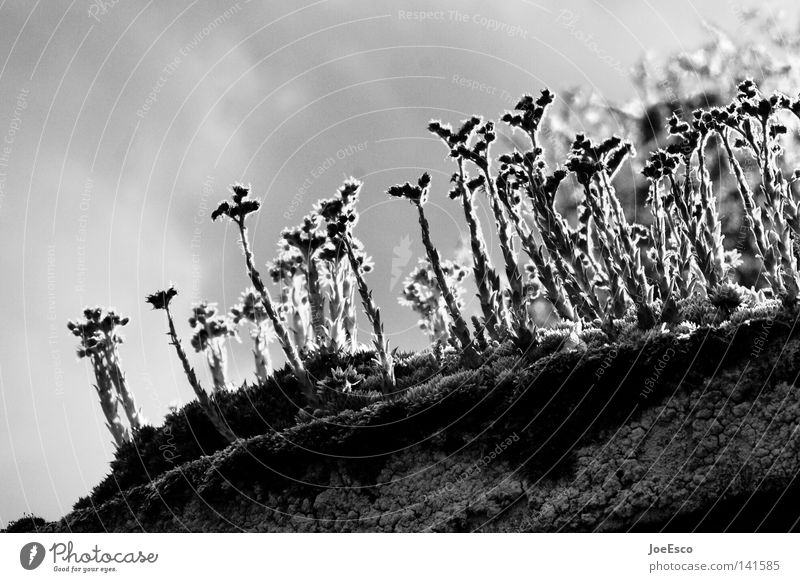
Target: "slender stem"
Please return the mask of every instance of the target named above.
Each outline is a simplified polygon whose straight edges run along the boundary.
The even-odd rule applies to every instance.
[[[576,305],[590,319],[600,318],[603,310],[597,297],[594,283],[583,259],[577,251],[569,232],[569,227],[566,221],[555,209],[553,199],[548,197],[541,187],[536,186],[536,175],[526,167],[529,178],[528,193],[532,203],[538,231],[555,264],[556,268],[566,286],[579,288],[583,298]],[[587,261],[592,261],[591,255],[587,254]],[[586,244],[587,252],[589,242],[587,237]],[[582,306],[587,303],[588,308]]]
[[[324,300],[321,293],[320,287],[318,266],[315,258],[311,255],[307,255],[306,258],[307,267],[306,272],[306,277],[311,315],[312,326],[314,333],[315,344],[321,349],[325,346],[325,329]]]
[[[685,168],[684,181],[682,190],[673,178],[669,176],[672,192],[672,199],[677,211],[676,215],[680,223],[680,230],[692,246],[695,262],[699,268],[692,276],[697,284],[711,288],[715,287],[717,282],[715,279],[713,269],[708,268],[711,261],[710,255],[707,247],[697,232],[700,227],[686,202],[693,200],[694,192],[691,185],[690,166],[690,161],[687,157],[684,162]]]
[[[106,425],[113,437],[117,448],[130,441],[130,434],[126,426],[122,422],[118,410],[118,399],[114,393],[112,384],[108,374],[106,366],[99,354],[94,354],[91,359],[97,383],[95,387],[100,400],[101,408],[107,421]]]
[[[355,353],[358,345],[357,326],[355,305],[356,303],[355,296],[356,290],[346,273],[343,279],[342,290],[345,302],[344,313],[344,323],[345,333],[350,347],[351,353]]]
[[[254,349],[253,351],[257,378],[261,384],[265,384],[273,373],[271,361],[268,348],[268,332],[266,322],[255,322],[256,329],[253,335],[254,343]]]
[[[487,191],[492,209],[496,222],[498,236],[505,265],[505,269],[510,288],[510,302],[515,313],[520,309],[523,293],[523,286],[510,226],[498,196],[493,178],[487,165],[482,171],[487,184]]]
[[[225,348],[219,338],[212,338],[206,350],[206,354],[214,385],[214,392],[223,392],[228,390],[227,373],[226,374],[227,364],[227,360]]]
[[[125,376],[121,369],[119,358],[116,347],[112,346],[106,352],[106,359],[108,367],[109,375],[118,393],[125,412],[133,431],[140,429],[146,422],[143,418],[140,410],[137,406],[133,395],[128,388]]]
[[[757,258],[761,259],[767,272],[767,279],[773,284],[782,285],[779,281],[778,264],[774,259],[767,238],[761,210],[757,205],[741,166],[735,156],[729,141],[729,129],[720,135],[728,157],[729,165],[736,178],[740,197],[744,210],[744,222],[755,243]]]
[[[447,283],[438,252],[432,242],[430,235],[430,227],[421,204],[416,203],[418,211],[423,241],[429,259],[452,320],[456,336],[460,343],[463,351],[464,362],[471,367],[476,367],[480,366],[480,360],[471,340],[468,327],[461,313],[454,296]]]
[[[310,404],[316,404],[318,400],[313,382],[302,362],[295,346],[292,342],[285,327],[275,311],[271,299],[258,271],[255,267],[252,253],[248,240],[246,227],[243,218],[236,221],[239,228],[248,273],[252,283],[258,292],[263,306],[268,316],[272,321],[276,336],[284,352],[296,378],[301,384],[305,396]]]
[[[473,273],[476,281],[481,308],[484,318],[484,325],[492,338],[498,340],[499,336],[496,326],[502,305],[501,291],[499,277],[491,265],[478,217],[473,204],[473,195],[464,184],[463,161],[459,160],[459,176],[462,193],[461,197],[464,214],[470,233],[471,248],[473,256]],[[512,296],[512,302],[517,310],[518,304]]]
[[[650,231],[655,249],[655,269],[658,274],[658,286],[660,297],[665,303],[669,297],[673,288],[672,277],[672,257],[667,246],[666,227],[666,213],[661,196],[660,184],[657,180],[650,184],[650,201],[653,220]]]
[[[576,320],[576,315],[572,305],[565,293],[557,274],[552,268],[550,263],[544,257],[534,238],[533,234],[528,226],[524,224],[518,212],[511,211],[510,214],[518,235],[521,241],[522,247],[533,263],[537,278],[544,287],[548,299],[562,319],[572,321]]]
[[[191,386],[202,408],[217,431],[230,443],[236,442],[237,438],[229,426],[223,420],[217,408],[201,385],[191,365],[178,337],[172,316],[168,305],[165,305],[165,310],[167,315],[169,330],[168,334]]]
[[[388,344],[385,339],[379,309],[375,304],[372,298],[372,294],[364,279],[352,246],[350,235],[346,234],[343,239],[346,250],[357,285],[364,309],[366,315],[372,325],[375,338],[374,342],[381,362],[383,377],[383,392],[388,393],[395,390],[395,378],[393,358],[388,350]]]
[[[347,334],[345,330],[345,300],[343,290],[343,276],[342,278],[343,265],[337,260],[333,260],[327,262],[328,280],[328,308],[329,318],[327,324],[327,349],[332,353],[337,353],[346,348],[347,342]]]
[[[704,221],[700,227],[706,241],[708,252],[709,283],[713,286],[720,282],[724,276],[724,250],[722,242],[721,227],[717,213],[716,200],[712,195],[712,188],[706,168],[705,155],[705,145],[708,138],[707,134],[701,136],[697,152],[698,158],[698,174],[701,206],[703,210]]]

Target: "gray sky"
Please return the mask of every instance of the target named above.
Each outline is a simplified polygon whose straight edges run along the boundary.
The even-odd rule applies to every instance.
[[[458,207],[444,195],[449,171],[441,144],[428,139],[425,127],[431,117],[454,121],[473,113],[496,118],[521,93],[583,85],[616,102],[634,96],[625,72],[645,50],[661,52],[695,48],[703,39],[702,18],[735,32],[744,3],[736,2],[650,2],[453,1],[436,3],[328,0],[260,3],[243,1],[153,2],[121,0],[3,1],[0,9],[0,319],[0,526],[28,511],[53,519],[64,514],[105,475],[114,450],[85,364],[74,357],[75,343],[64,325],[87,305],[112,306],[131,317],[121,355],[129,382],[148,418],[159,424],[170,402],[193,397],[164,336],[164,319],[144,306],[143,296],[173,280],[181,291],[175,307],[186,344],[190,304],[205,297],[228,309],[247,284],[233,232],[207,216],[233,180],[248,182],[266,203],[253,233],[258,264],[271,259],[280,228],[298,222],[318,197],[329,196],[349,174],[365,180],[358,231],[377,267],[369,276],[392,345],[418,349],[425,344],[414,314],[395,301],[403,278],[424,252],[410,205],[385,199],[385,188],[431,170],[435,184],[429,212],[436,242],[445,256],[452,256],[463,229]],[[237,380],[254,375],[246,340],[234,349],[231,370]],[[196,357],[196,368],[206,375],[203,359]]]

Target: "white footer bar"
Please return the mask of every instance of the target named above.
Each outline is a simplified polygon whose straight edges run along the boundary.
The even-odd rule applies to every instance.
[[[0,534],[0,580],[155,580],[310,580],[323,582],[387,582],[543,580],[612,580],[616,581],[669,580],[794,580],[800,580],[799,537],[783,534],[342,534],[76,534],[68,535]]]

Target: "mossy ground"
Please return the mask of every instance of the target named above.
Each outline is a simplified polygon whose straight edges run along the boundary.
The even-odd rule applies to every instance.
[[[223,398],[221,407],[243,439],[224,449],[192,404],[170,416],[164,426],[140,435],[135,449],[120,452],[109,477],[63,519],[44,528],[62,531],[458,531],[471,530],[532,531],[688,528],[722,529],[727,523],[761,515],[767,528],[791,529],[793,521],[771,509],[800,467],[795,432],[800,423],[800,401],[794,390],[800,364],[795,312],[784,311],[771,318],[738,321],[735,325],[699,327],[689,334],[663,333],[627,337],[625,342],[567,349],[566,344],[522,355],[510,343],[491,350],[480,370],[441,369],[429,355],[400,357],[399,378],[429,379],[390,398],[360,401],[361,409],[299,415],[286,396],[300,391],[285,374],[274,385],[251,387]],[[171,463],[164,460],[162,445],[170,441],[178,455]],[[734,502],[746,511],[738,516],[724,512]],[[781,525],[770,526],[769,516],[781,515]],[[355,363],[368,372],[368,359]]]

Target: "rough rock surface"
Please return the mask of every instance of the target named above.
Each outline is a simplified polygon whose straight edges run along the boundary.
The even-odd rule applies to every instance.
[[[794,385],[800,368],[800,341],[794,337],[794,320],[747,323],[726,332],[700,330],[689,338],[652,338],[637,344],[558,353],[521,364],[517,356],[499,356],[487,369],[423,388],[391,405],[383,404],[246,441],[212,456],[193,461],[95,507],[76,510],[47,529],[62,531],[383,531],[530,531],[789,530],[800,513],[785,502],[796,493],[793,477],[799,473],[800,396]],[[446,414],[435,411],[439,402],[449,402]]]

